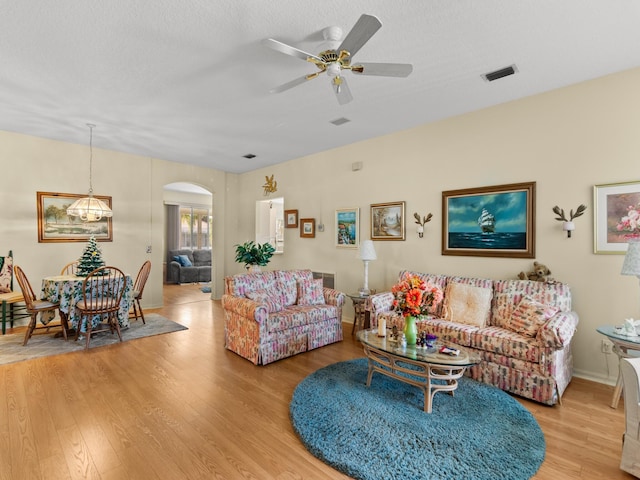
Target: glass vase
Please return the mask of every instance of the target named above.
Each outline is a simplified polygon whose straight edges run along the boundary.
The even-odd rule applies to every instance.
[[[407,345],[415,345],[417,338],[417,332],[416,317],[412,316],[405,316],[405,322],[404,333]]]

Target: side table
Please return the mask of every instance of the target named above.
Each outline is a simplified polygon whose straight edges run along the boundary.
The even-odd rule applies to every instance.
[[[605,336],[613,343],[613,351],[618,357],[619,363],[622,358],[627,358],[631,356],[628,352],[630,350],[640,352],[640,336],[629,336],[620,334],[615,332],[614,327],[610,325],[596,327],[596,331]],[[617,380],[611,404],[611,408],[617,409],[623,386],[621,373],[619,368]]]
[[[366,313],[365,304],[368,296],[362,296],[358,293],[351,293],[346,295],[352,300],[354,311],[354,320],[352,330],[352,336],[355,332],[356,326],[357,325],[361,328],[368,328],[368,325],[366,325]]]

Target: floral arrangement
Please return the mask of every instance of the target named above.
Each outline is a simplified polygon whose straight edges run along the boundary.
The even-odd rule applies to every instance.
[[[632,205],[627,208],[627,215],[622,217],[620,221],[616,227],[618,231],[625,232],[630,232],[636,234],[640,233],[640,203],[635,206]]]
[[[416,316],[429,314],[432,307],[442,301],[443,297],[443,292],[439,287],[426,282],[418,276],[407,274],[401,281],[392,287],[392,292],[394,296],[393,306],[396,311],[401,312],[403,316]]]

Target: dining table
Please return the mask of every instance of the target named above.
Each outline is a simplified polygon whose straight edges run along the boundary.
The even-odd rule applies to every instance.
[[[81,316],[75,307],[77,303],[82,300],[83,296],[82,286],[86,277],[71,275],[57,275],[45,277],[42,282],[41,299],[60,304],[59,307],[60,314],[66,316],[68,323],[70,329],[77,329]],[[129,311],[132,303],[133,281],[131,275],[125,274],[125,288],[118,312],[118,322],[121,327],[129,327]],[[92,328],[97,327],[101,320],[101,316],[97,315],[92,318]],[[86,322],[82,323],[80,331],[86,332]]]

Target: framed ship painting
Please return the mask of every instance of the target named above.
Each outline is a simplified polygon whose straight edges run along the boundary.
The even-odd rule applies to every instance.
[[[535,258],[535,182],[529,182],[494,186],[446,191],[442,191],[442,255],[450,255],[526,258]]]

